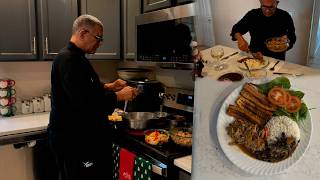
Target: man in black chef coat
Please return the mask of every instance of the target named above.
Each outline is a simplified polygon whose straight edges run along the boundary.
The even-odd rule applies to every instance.
[[[231,34],[232,40],[237,40],[238,46],[240,50],[248,52],[250,48],[250,52],[260,52],[264,55],[278,59],[285,60],[285,52],[272,52],[268,50],[265,44],[265,40],[269,38],[276,37],[282,37],[290,41],[288,50],[291,49],[296,41],[295,29],[293,21],[289,13],[281,9],[277,8],[279,1],[275,0],[260,0],[260,8],[251,10],[238,22],[233,26]],[[249,32],[251,37],[249,45],[242,35]]]
[[[72,29],[72,35],[70,41],[65,48],[62,49],[53,61],[51,76],[52,110],[50,114],[50,120],[48,128],[49,140],[52,149],[56,156],[62,180],[101,179],[111,179],[111,153],[111,139],[112,135],[108,126],[107,115],[112,113],[116,105],[117,101],[132,100],[137,94],[137,90],[126,85],[125,81],[117,80],[113,83],[103,84],[100,81],[98,76],[84,54],[94,54],[103,41],[103,25],[96,17],[89,15],[82,15],[75,20]]]

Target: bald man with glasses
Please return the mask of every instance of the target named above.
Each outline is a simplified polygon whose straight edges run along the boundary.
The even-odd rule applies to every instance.
[[[285,60],[285,56],[286,52],[273,52],[267,49],[265,43],[266,39],[274,37],[282,37],[289,40],[289,46],[288,50],[292,48],[296,41],[295,29],[293,21],[289,13],[281,9],[277,8],[279,1],[275,0],[259,0],[260,4],[260,8],[253,9],[246,13],[244,17],[232,27],[231,36],[233,41],[237,41],[238,46],[240,50],[248,52],[261,53],[262,55],[271,57],[282,60]],[[250,44],[244,39],[243,35],[249,32],[251,38],[250,40]]]
[[[112,179],[112,162],[111,158],[112,152],[112,144],[111,143],[113,135],[107,118],[114,110],[118,101],[132,100],[138,94],[136,89],[126,85],[126,82],[122,80],[117,80],[111,83],[101,83],[99,78],[85,54],[94,54],[101,44],[103,40],[103,25],[96,17],[89,15],[81,15],[73,22],[72,35],[68,44],[59,53],[53,61],[51,75],[51,95],[52,109],[48,129],[48,134],[50,146],[56,157],[61,176],[60,180],[81,180]]]

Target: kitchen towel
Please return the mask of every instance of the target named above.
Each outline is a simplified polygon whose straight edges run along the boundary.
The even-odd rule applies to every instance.
[[[112,166],[113,170],[112,168],[113,172],[113,180],[118,180],[119,178],[119,153],[120,149],[119,145],[113,143],[112,146],[112,156],[113,164]]]
[[[136,156],[135,154],[131,152],[126,149],[122,148],[120,148],[120,163],[119,176],[119,180],[133,180],[133,175],[134,163]]]
[[[134,172],[134,180],[151,180],[152,168],[152,164],[148,161],[140,157],[138,157],[135,159]]]

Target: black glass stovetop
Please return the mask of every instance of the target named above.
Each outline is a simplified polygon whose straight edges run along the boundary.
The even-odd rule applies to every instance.
[[[121,147],[127,148],[129,150],[134,152],[138,155],[145,157],[147,159],[151,158],[151,159],[159,161],[165,164],[172,164],[174,159],[188,155],[192,154],[192,148],[187,147],[183,147],[175,144],[170,138],[169,142],[161,146],[156,146],[148,144],[145,142],[143,132],[141,133],[143,134],[135,133],[134,135],[126,130],[125,131],[121,131],[117,139],[121,141],[119,141]]]

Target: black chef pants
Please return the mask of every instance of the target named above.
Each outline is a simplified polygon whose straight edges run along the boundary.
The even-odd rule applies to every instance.
[[[68,145],[61,148],[60,146],[58,149],[54,148],[53,149],[56,157],[57,163],[59,169],[61,180],[107,180],[112,179],[112,172],[111,147],[109,148],[102,147],[101,145],[93,146],[92,145],[88,146],[81,145],[79,146],[72,146]]]
[[[57,161],[59,168],[60,172],[61,180],[100,180],[105,180],[112,179],[112,173],[111,175],[112,168],[110,167],[111,165],[111,161],[107,158],[101,156],[101,158],[97,157],[97,154],[81,154],[78,153],[74,154],[70,154],[67,156],[63,156],[61,157],[57,156]]]
[[[59,168],[61,180],[105,180],[112,179],[112,163],[107,152],[104,154],[96,153],[93,151],[88,152],[74,153],[69,153],[61,155],[57,154],[56,156],[57,162]]]

